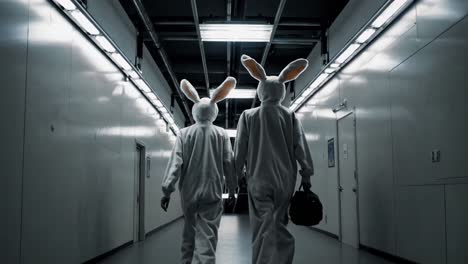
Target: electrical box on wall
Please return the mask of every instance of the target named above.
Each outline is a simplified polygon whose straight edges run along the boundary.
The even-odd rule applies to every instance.
[[[435,163],[440,162],[441,158],[441,154],[440,150],[436,150],[438,149],[432,151],[432,162]]]

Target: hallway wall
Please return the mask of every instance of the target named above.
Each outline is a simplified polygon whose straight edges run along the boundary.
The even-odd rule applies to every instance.
[[[157,127],[148,103],[131,83],[125,81],[120,71],[47,0],[9,0],[0,2],[0,56],[2,60],[0,79],[4,89],[0,101],[2,123],[9,127],[0,131],[5,142],[1,154],[1,232],[0,259],[6,263],[80,263],[108,251],[133,239],[134,168],[135,140],[143,141],[151,158],[151,175],[146,180],[146,228],[147,232],[182,215],[177,194],[173,196],[169,212],[165,213],[158,207],[161,194],[161,181],[172,146],[166,131]],[[116,0],[88,1],[91,15],[101,5],[99,17],[125,17]],[[151,71],[158,67],[146,57],[145,75],[150,76],[150,82],[159,82],[157,89],[169,88],[159,74]],[[130,21],[121,19],[126,26],[112,24],[113,28],[108,34],[129,37]],[[118,46],[129,47],[137,40],[126,37],[117,39]],[[108,30],[107,24],[102,22],[104,29]]]
[[[339,209],[337,183],[338,172],[336,168],[327,168],[327,139],[336,137],[336,119],[355,108],[357,123],[357,148],[359,187],[360,244],[422,263],[464,263],[468,261],[466,224],[468,208],[466,202],[468,187],[467,161],[466,157],[468,126],[465,120],[468,113],[465,102],[468,97],[465,87],[468,80],[466,73],[468,66],[468,17],[468,2],[461,0],[420,0],[398,20],[308,102],[300,113],[316,166],[316,175],[313,179],[313,188],[324,202],[327,219],[318,227],[339,236]],[[431,150],[440,149],[442,159],[440,163],[431,163]],[[348,100],[348,108],[333,114],[332,109],[344,100]],[[313,78],[313,69],[301,78]],[[344,14],[351,12],[346,6]]]

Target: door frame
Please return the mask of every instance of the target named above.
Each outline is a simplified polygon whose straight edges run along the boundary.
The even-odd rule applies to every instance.
[[[135,189],[134,198],[134,216],[133,218],[134,242],[142,241],[145,240],[145,196],[146,162],[146,146],[143,142],[139,140],[135,140],[135,144],[134,175],[134,183]],[[135,222],[136,218],[138,222],[138,229],[135,235]]]
[[[336,143],[337,152],[336,150],[337,156],[336,158],[337,162],[337,174],[338,178],[337,180],[338,184],[337,188],[338,192],[339,214],[339,240],[342,241],[342,213],[341,190],[341,182],[340,159],[340,153],[341,155],[340,147],[339,126],[339,122],[344,119],[348,117],[352,116],[353,120],[354,148],[354,173],[356,184],[356,208],[357,234],[358,248],[360,245],[360,225],[359,202],[359,179],[357,143],[357,125],[356,110],[354,106],[353,109],[340,117],[336,121],[336,131],[337,145]]]

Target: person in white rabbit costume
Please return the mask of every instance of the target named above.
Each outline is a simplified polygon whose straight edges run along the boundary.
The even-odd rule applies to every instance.
[[[217,102],[223,100],[236,85],[236,80],[229,76],[214,92],[211,99],[206,97],[201,99],[193,86],[186,80],[181,80],[181,89],[188,98],[195,103],[192,110],[193,117],[196,123],[188,127],[181,129],[177,139],[162,182],[162,188],[164,195],[161,201],[161,207],[166,211],[168,207],[171,193],[175,191],[175,185],[178,180],[182,206],[185,222],[182,241],[182,258],[181,263],[185,264],[196,263],[210,264],[215,262],[215,253],[218,236],[218,230],[223,210],[222,197],[223,185],[225,177],[230,195],[230,199],[234,199],[234,193],[237,186],[237,178],[234,172],[233,153],[229,137],[225,130],[212,124],[218,114]]]
[[[308,61],[304,59],[299,59],[292,62],[277,76],[267,76],[263,67],[250,57],[242,54],[241,61],[252,77],[259,81],[257,93],[261,102],[261,106],[243,112],[238,123],[235,150],[235,167],[237,176],[241,176],[245,165],[248,187],[249,211],[252,234],[252,263],[285,264],[292,264],[294,253],[294,239],[287,229],[288,217],[288,207],[296,185],[297,161],[301,167],[302,182],[306,188],[311,188],[310,177],[314,173],[312,159],[301,124],[293,112],[282,106],[281,103],[285,97],[286,91],[284,83],[295,79],[308,67]]]

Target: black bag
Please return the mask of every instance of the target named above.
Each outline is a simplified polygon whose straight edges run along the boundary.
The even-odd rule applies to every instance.
[[[297,190],[292,198],[289,209],[289,214],[292,222],[297,225],[307,226],[311,226],[319,224],[323,217],[323,207],[320,201],[318,196],[309,189],[306,190],[302,184],[300,185],[298,192]],[[300,190],[302,186],[303,191]]]

